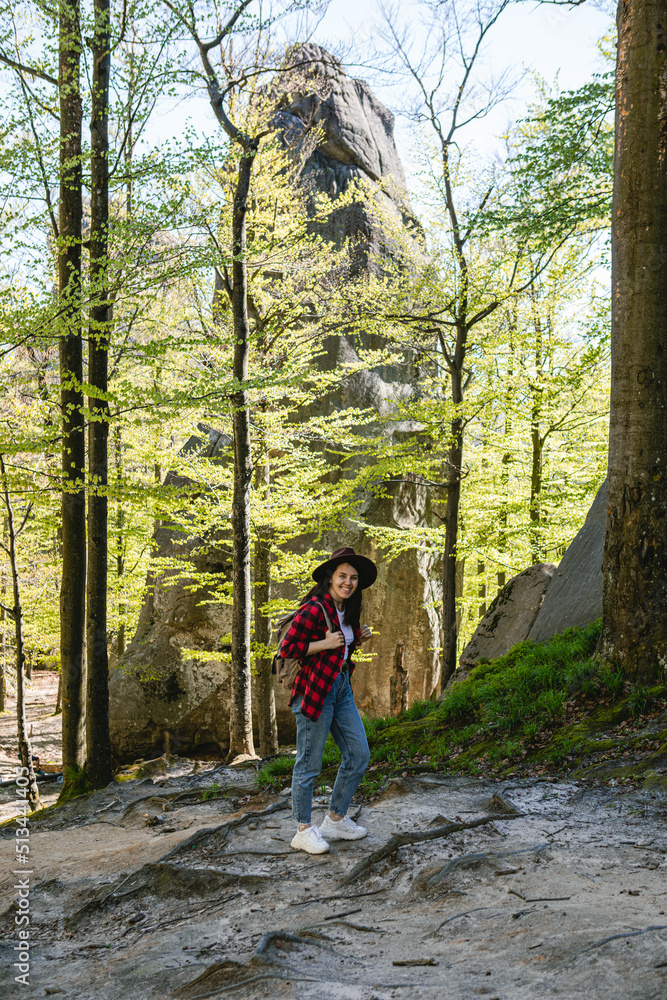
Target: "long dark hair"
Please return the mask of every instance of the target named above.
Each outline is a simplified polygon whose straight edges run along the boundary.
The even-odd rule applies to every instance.
[[[345,624],[350,626],[354,629],[360,628],[360,623],[362,603],[362,588],[357,584],[357,588],[351,596],[343,601],[343,620]],[[329,593],[333,573],[337,567],[332,570],[326,572],[322,581],[314,586],[301,600],[302,605],[312,598],[322,596]]]

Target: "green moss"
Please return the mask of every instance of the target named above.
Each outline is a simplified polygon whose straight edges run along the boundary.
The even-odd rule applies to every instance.
[[[440,701],[419,701],[399,715],[363,720],[369,742],[373,769],[361,785],[362,794],[372,795],[386,786],[387,775],[431,768],[447,772],[469,774],[541,774],[548,770],[575,776],[616,777],[650,781],[659,788],[667,756],[667,732],[649,734],[631,733],[633,719],[667,705],[667,689],[663,684],[647,688],[628,684],[621,671],[599,662],[594,656],[601,625],[596,623],[581,629],[571,629],[545,643],[522,642],[514,647],[504,658],[481,662]],[[271,760],[258,774],[259,787],[283,787],[294,766],[294,755]],[[340,756],[330,737],[326,746],[319,784],[333,784]]]
[[[85,795],[90,794],[95,790],[88,778],[85,768],[77,767],[71,768],[66,768],[63,775],[64,779],[63,787],[58,797],[57,804],[61,805],[70,800]]]
[[[604,755],[643,754],[647,767],[656,765],[647,745],[657,736],[609,732],[640,714],[666,704],[666,687],[639,688],[625,683],[622,673],[598,662],[594,655],[600,630],[599,622],[582,629],[572,629],[541,644],[523,642],[514,647],[504,658],[480,663],[438,703],[420,702],[413,710],[391,719],[365,720],[373,763],[396,769],[407,766],[415,755],[448,770],[475,774],[482,770],[506,774],[532,768],[558,770],[577,770],[582,775],[593,771]]]

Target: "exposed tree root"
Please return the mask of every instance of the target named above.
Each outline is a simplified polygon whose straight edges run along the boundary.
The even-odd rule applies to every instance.
[[[252,819],[265,816],[287,808],[287,803],[284,799],[272,804],[263,810],[247,812],[235,819],[229,819],[214,827],[202,828],[180,843],[159,859],[157,863],[161,863],[175,856],[185,849],[189,848],[208,836],[212,836],[221,832],[233,829]]]
[[[461,917],[483,910],[487,910],[493,908],[492,906],[483,906],[479,907],[476,907],[472,909],[458,913],[446,919],[439,924],[432,933],[432,936],[437,935],[441,928],[447,924]]]
[[[402,847],[429,840],[438,839],[462,830],[475,828],[480,826],[498,821],[498,814],[484,817],[468,822],[450,823],[430,831],[423,831],[413,834],[396,834],[382,847],[373,852],[354,867],[351,872],[338,883],[342,887],[349,884],[366,872],[375,864],[392,854]],[[521,814],[517,812],[510,814],[504,814],[502,819],[509,819],[518,818]]]
[[[333,954],[337,954],[333,949],[317,940],[312,940],[301,935],[278,930],[265,933],[253,954],[250,962],[273,963],[275,960],[267,956],[267,952],[271,945],[278,941],[285,941],[291,943],[317,947],[325,950]]]
[[[388,931],[374,927],[356,924],[343,919],[332,919],[330,923],[350,928],[356,931],[372,933],[380,935],[384,935]]]
[[[192,804],[196,805],[209,800],[202,800],[201,794],[211,790],[211,785],[200,785],[184,791],[163,794],[156,790],[152,794],[135,799],[125,804],[119,801],[121,805],[125,805],[124,811],[118,818],[118,822],[122,822],[129,813],[138,805],[152,801],[172,804],[189,799],[193,800]],[[101,812],[116,805],[118,803],[112,802],[97,812]]]
[[[135,930],[139,931],[139,937],[154,931],[160,930],[166,927],[193,920],[192,906],[189,906],[187,912],[175,917],[160,922],[156,924],[145,926],[144,925],[128,928],[125,933]],[[197,917],[221,907],[243,894],[241,892],[237,892],[223,898],[219,898],[213,902],[202,907],[198,907],[196,913]]]
[[[277,851],[250,849],[248,850],[236,850],[227,852],[223,851],[220,852],[215,856],[221,859],[241,855],[246,856],[250,855],[255,856],[285,857],[289,856],[296,857],[294,850],[282,851]]]
[[[387,890],[388,886],[383,887],[373,890],[367,892],[350,894],[338,894],[319,897],[315,897],[304,900],[291,901],[289,905],[302,907],[316,902],[352,899],[376,895]]]
[[[332,914],[324,918],[325,921],[334,920],[358,913],[362,911],[362,907],[358,907],[351,910],[345,911],[339,914]]]
[[[642,930],[615,934],[607,937],[598,942],[590,944],[584,951],[594,948],[600,947],[607,943],[617,939],[623,939],[642,935],[649,932],[663,930],[667,929],[667,925],[651,925]]]
[[[187,1000],[206,1000],[224,993],[235,991],[252,983],[263,980],[272,979],[282,980],[291,982],[295,981],[318,982],[322,983],[327,981],[317,977],[296,975],[287,975],[281,972],[279,973],[264,972],[250,977],[229,986],[222,986],[205,993],[195,994]]]

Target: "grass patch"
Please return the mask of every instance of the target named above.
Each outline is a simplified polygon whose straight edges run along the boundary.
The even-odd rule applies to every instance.
[[[211,788],[204,790],[201,795],[201,801],[206,801],[217,797],[221,794],[219,782],[216,779],[211,787]]]
[[[427,764],[456,773],[542,773],[546,770],[571,770],[587,756],[612,755],[638,751],[640,741],[629,740],[631,729],[620,732],[604,750],[590,735],[596,730],[626,726],[631,719],[640,724],[647,713],[656,712],[667,703],[665,686],[652,688],[630,685],[625,680],[622,671],[600,663],[594,655],[601,627],[599,622],[580,629],[570,629],[544,643],[522,642],[497,660],[480,662],[466,679],[456,684],[441,702],[422,702],[393,720],[373,720],[368,728],[372,762],[378,767],[410,770]]]
[[[290,781],[296,758],[292,754],[278,756],[259,769],[256,780],[259,787],[272,790],[279,790],[285,785],[289,784],[289,781],[285,780],[288,777]]]
[[[580,777],[590,774],[613,776],[618,765],[631,776],[664,771],[667,730],[642,735],[640,731],[649,717],[667,707],[667,688],[663,685],[649,687],[627,683],[622,671],[599,662],[594,656],[601,628],[600,622],[581,628],[568,630],[544,643],[521,642],[504,657],[479,663],[466,679],[456,684],[441,701],[422,699],[397,716],[362,718],[371,749],[371,766],[359,789],[362,794],[375,795],[386,786],[387,775],[434,769],[451,773],[540,775],[549,772],[571,772]],[[288,784],[295,758],[291,756],[273,759],[258,773],[260,786],[278,789]],[[331,785],[340,756],[329,736],[323,762],[327,783]]]

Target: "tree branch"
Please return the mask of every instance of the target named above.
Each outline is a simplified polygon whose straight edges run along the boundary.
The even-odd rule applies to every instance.
[[[59,86],[59,81],[55,78],[34,67],[31,67],[12,59],[0,50],[0,61],[20,74],[25,73],[35,78],[38,78],[57,87]]]

